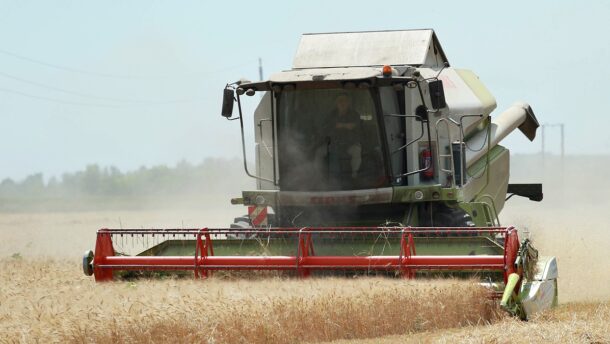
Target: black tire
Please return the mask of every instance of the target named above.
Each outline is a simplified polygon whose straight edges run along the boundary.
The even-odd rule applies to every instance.
[[[245,223],[249,225],[251,224],[250,219],[247,215],[239,217],[234,218],[234,219],[233,223],[236,224],[241,223]]]
[[[422,212],[422,215],[420,219],[420,224],[425,227],[474,227],[474,223],[471,216],[465,211],[459,207],[450,207],[441,203],[433,203],[421,208]],[[431,219],[430,212],[432,212],[432,217]]]

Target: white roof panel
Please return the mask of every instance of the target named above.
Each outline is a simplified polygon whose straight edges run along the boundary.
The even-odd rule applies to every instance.
[[[432,66],[442,66],[447,60],[432,29],[425,29],[421,30],[383,31],[310,34],[303,34],[293,62],[293,69],[368,66],[395,65]]]
[[[298,70],[293,70],[285,71],[271,75],[269,80],[273,82],[287,82],[310,81],[316,78],[319,80],[341,80],[364,79],[370,78],[381,75],[381,68],[361,67],[354,67],[350,68],[330,68]]]

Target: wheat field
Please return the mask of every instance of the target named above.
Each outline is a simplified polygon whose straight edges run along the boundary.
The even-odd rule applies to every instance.
[[[133,343],[167,342],[248,343],[285,343],[326,341],[340,339],[374,338],[387,335],[413,333],[463,326],[488,324],[504,317],[486,297],[486,291],[471,281],[446,280],[433,282],[370,278],[342,279],[333,278],[301,280],[273,278],[257,280],[223,279],[219,278],[202,281],[177,279],[97,284],[80,274],[78,263],[63,261],[38,261],[11,258],[0,261],[0,332],[6,342],[83,342],[106,343],[124,342]]]
[[[527,323],[508,317],[487,302],[483,291],[470,281],[412,281],[376,278],[291,280],[275,278],[251,280],[212,278],[204,281],[182,280],[145,280],[99,284],[82,274],[80,260],[84,251],[94,247],[95,231],[102,227],[182,227],[225,226],[228,219],[241,215],[241,210],[201,205],[201,209],[38,213],[0,213],[0,343],[44,343],[48,342],[103,343],[193,342],[216,343],[285,343],[310,342],[369,343],[423,342],[442,343],[610,343],[610,233],[605,215],[610,204],[600,198],[585,198],[575,190],[550,189],[546,203],[534,206],[526,200],[514,199],[502,214],[502,223],[516,225],[521,237],[530,236],[541,254],[557,256],[559,268],[559,308],[544,312]],[[575,204],[564,200],[581,200]]]
[[[78,264],[72,261],[43,261],[26,258],[4,258],[0,263],[0,342],[15,343],[51,342],[62,343],[193,343],[287,343],[310,342],[357,343],[431,342],[446,343],[526,343],[537,342],[560,343],[610,343],[610,302],[575,302],[562,304],[559,308],[541,314],[526,322],[507,316],[486,298],[487,293],[472,281],[456,280],[410,280],[379,278],[359,278],[353,279],[331,278],[302,280],[271,278],[253,280],[216,278],[200,281],[187,279],[141,280],[97,284],[80,273]]]
[[[274,278],[253,280],[213,278],[203,281],[184,279],[126,281],[100,284],[82,274],[79,260],[83,250],[93,248],[95,231],[103,223],[113,226],[177,225],[192,226],[208,215],[201,213],[148,212],[93,213],[0,214],[0,320],[0,342],[148,343],[153,342],[262,343],[284,343],[329,341],[374,343],[415,342],[512,342],[610,342],[609,280],[605,235],[601,230],[590,232],[591,241],[578,240],[583,233],[566,230],[572,226],[557,219],[546,218],[551,227],[531,233],[545,254],[550,250],[559,257],[560,269],[560,308],[543,314],[527,323],[508,317],[487,301],[484,291],[470,281],[444,280],[427,281],[374,278],[343,279],[339,278],[301,280]],[[527,213],[516,211],[515,221],[520,221],[522,226],[535,226],[540,219],[527,217]],[[231,215],[215,214],[220,219]]]
[[[484,343],[510,344],[515,343],[522,344],[535,343],[610,343],[610,302],[587,302],[583,303],[572,303],[562,304],[557,308],[543,313],[526,322],[514,318],[506,317],[492,324],[484,326],[466,326],[445,330],[427,331],[413,335],[396,335],[364,340],[338,340],[331,343],[336,344],[372,344],[411,343]]]

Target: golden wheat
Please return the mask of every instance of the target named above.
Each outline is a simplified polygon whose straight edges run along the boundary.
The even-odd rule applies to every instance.
[[[493,322],[499,317],[494,306],[486,298],[486,292],[471,281],[446,280],[442,281],[414,281],[377,278],[288,280],[284,279],[238,280],[227,281],[213,278],[205,281],[177,280],[122,282],[99,284],[81,275],[78,264],[63,262],[43,262],[24,259],[6,259],[0,261],[0,332],[5,340],[31,342],[37,341],[114,343],[183,342],[236,343],[281,343],[325,341],[337,339],[371,338],[392,334],[402,334]]]
[[[507,317],[489,326],[467,326],[449,330],[431,331],[410,335],[387,336],[381,338],[357,340],[343,340],[333,341],[333,344],[378,344],[411,343],[502,343],[510,344],[517,343],[589,343],[610,343],[610,302],[598,302],[596,303],[572,303],[561,305],[557,308],[540,314],[527,322],[514,318]]]
[[[505,223],[515,224],[521,230],[529,228],[542,255],[557,255],[560,269],[559,289],[561,306],[528,322],[523,322],[497,314],[478,293],[482,292],[467,281],[410,281],[391,279],[332,279],[299,281],[278,279],[225,281],[218,277],[206,281],[178,280],[122,282],[100,285],[83,276],[76,261],[83,250],[94,247],[95,229],[103,226],[122,227],[174,227],[222,224],[231,215],[213,208],[207,212],[140,212],[40,213],[0,214],[0,342],[211,342],[285,342],[342,340],[349,342],[387,343],[404,342],[484,342],[501,343],[524,342],[591,342],[610,343],[609,281],[610,275],[607,246],[609,235],[602,215],[607,212],[608,201],[577,208],[556,203],[532,212],[531,203],[515,201],[505,212]],[[44,260],[46,254],[57,258],[56,262]],[[594,303],[564,303],[567,301],[598,301]],[[490,322],[490,326],[473,326]]]

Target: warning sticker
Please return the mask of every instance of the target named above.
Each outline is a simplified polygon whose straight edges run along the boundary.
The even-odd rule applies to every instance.
[[[256,227],[263,226],[267,226],[268,222],[267,215],[268,215],[268,211],[266,206],[249,206],[248,209],[248,215],[250,219],[253,226]]]

